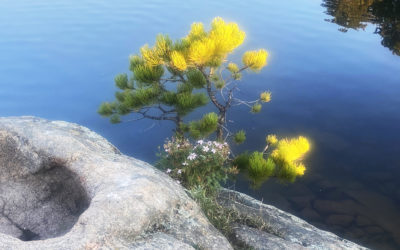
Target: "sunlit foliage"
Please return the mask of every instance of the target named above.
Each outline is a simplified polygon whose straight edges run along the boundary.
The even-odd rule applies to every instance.
[[[215,49],[215,41],[209,38],[202,38],[204,39],[194,41],[191,45],[189,49],[189,54],[188,58],[191,63],[195,65],[202,66],[210,62],[214,58],[215,54],[214,55]]]
[[[233,63],[229,63],[227,67],[227,68],[230,72],[235,73],[239,72],[239,68],[237,64]]]
[[[212,28],[209,34],[209,38],[214,41],[215,45],[215,50],[214,54],[218,57],[225,57],[229,53],[242,44],[245,38],[245,32],[241,31],[236,23],[226,23],[222,18],[218,17],[213,20],[212,24]]]
[[[227,60],[227,56],[243,43],[245,34],[236,23],[226,22],[219,16],[212,21],[210,30],[205,30],[203,23],[193,23],[187,36],[174,42],[166,35],[158,35],[155,42],[154,46],[144,45],[139,54],[130,57],[130,70],[134,73],[130,79],[127,74],[122,74],[116,77],[115,84],[121,91],[115,93],[116,101],[109,103],[103,103],[98,111],[101,115],[109,117],[113,123],[121,122],[120,115],[139,114],[138,119],[170,120],[176,124],[176,131],[182,134],[187,132],[195,138],[208,136],[217,129],[219,139],[222,139],[222,127],[225,121],[221,118],[226,115],[226,112],[232,101],[232,94],[224,107],[220,104],[218,99],[213,97],[213,88],[220,90],[221,94],[228,91],[226,87],[227,81],[213,72],[220,68],[227,68],[233,79],[237,80],[241,79],[241,72],[247,68],[260,70],[266,63],[266,50],[255,52],[247,52],[244,56],[246,64],[240,69],[237,64],[230,62],[226,66],[222,66]],[[200,122],[190,122],[185,126],[183,117],[207,103],[209,98],[220,111],[217,118],[218,124],[207,130],[199,128]],[[261,103],[271,99],[263,92],[260,101],[252,105],[251,112],[256,113],[261,111]],[[196,89],[201,89],[207,92],[192,93]]]
[[[268,135],[266,138],[266,143],[272,145],[276,145],[278,141],[277,137],[275,136],[277,135],[270,134],[272,135]]]
[[[262,92],[260,95],[260,100],[263,102],[270,102],[271,100],[271,92]]]
[[[310,148],[310,145],[308,141],[305,137],[301,136],[297,138],[287,139],[280,139],[276,146],[276,149],[272,151],[271,155],[274,159],[278,161],[279,160],[286,162],[293,162],[300,159]]]
[[[206,138],[215,135],[215,140],[221,145],[229,140],[241,145],[246,139],[246,133],[243,129],[235,133],[230,132],[227,122],[228,110],[234,106],[241,105],[247,106],[251,113],[261,113],[262,105],[271,101],[271,91],[262,91],[256,100],[249,101],[241,100],[235,95],[239,88],[243,72],[258,72],[267,65],[268,52],[262,49],[245,52],[242,57],[242,66],[229,60],[229,55],[242,44],[246,36],[244,31],[234,22],[226,22],[219,17],[212,19],[211,25],[208,29],[201,23],[193,23],[187,35],[180,39],[173,41],[166,35],[158,35],[153,46],[145,45],[140,49],[140,53],[130,57],[130,69],[132,73],[130,77],[126,73],[115,76],[115,85],[120,90],[115,93],[115,101],[103,103],[99,108],[98,112],[102,115],[110,118],[111,123],[118,123],[122,121],[121,116],[130,116],[127,120],[149,119],[162,121],[166,120],[175,123],[175,142],[185,141],[184,145],[189,145],[188,138],[196,139],[201,141]],[[300,158],[308,151],[306,140],[302,137],[295,139],[286,139],[278,140],[273,134],[267,137],[268,157],[265,150],[261,152],[256,151],[238,156],[233,163],[228,153],[218,160],[218,164],[223,164],[226,169],[236,169],[236,166],[244,171],[259,185],[270,176],[276,176],[291,180],[304,174],[305,166],[300,162]],[[217,188],[216,180],[225,179],[227,172],[217,178],[213,177],[211,171],[209,178],[204,179],[200,176],[206,172],[192,171],[191,165],[181,169],[181,164],[186,164],[186,158],[177,163],[171,154],[166,154],[163,159],[170,163],[171,169],[173,165],[179,175],[173,175],[190,186],[207,183]],[[196,113],[197,119],[187,120],[187,115],[209,103],[215,108],[214,112],[203,114]],[[212,171],[213,166],[206,166],[208,161],[201,161],[201,165]],[[200,154],[199,148],[192,147],[193,153]],[[211,158],[214,148],[210,152],[205,151]],[[203,150],[208,150],[208,146],[203,145]]]
[[[254,71],[258,71],[262,69],[266,64],[268,53],[263,49],[260,50],[256,51],[249,51],[244,53],[242,60],[244,65],[248,67],[252,70]]]
[[[187,69],[187,66],[186,61],[184,57],[180,52],[174,51],[171,54],[171,60],[172,66],[173,66],[178,69],[178,70],[183,71]]]
[[[303,176],[306,169],[305,165],[301,162],[304,156],[310,149],[310,143],[305,137],[301,136],[297,138],[285,138],[278,140],[275,135],[268,135],[266,139],[267,145],[263,152],[256,151],[251,154],[246,152],[236,157],[234,161],[238,168],[246,170],[250,179],[253,181],[253,185],[257,187],[262,184],[262,182],[271,177],[279,177],[281,180],[294,181],[296,177]]]

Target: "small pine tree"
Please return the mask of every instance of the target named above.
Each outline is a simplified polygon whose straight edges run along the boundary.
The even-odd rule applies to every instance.
[[[207,137],[216,132],[217,140],[224,141],[231,136],[236,143],[243,143],[247,137],[245,131],[241,130],[234,134],[230,132],[226,125],[228,109],[237,105],[247,105],[252,113],[260,113],[263,103],[271,102],[271,93],[267,91],[261,92],[258,99],[251,101],[242,100],[234,96],[237,90],[244,71],[259,72],[267,63],[268,53],[263,49],[244,52],[241,66],[228,60],[228,56],[239,46],[244,42],[245,34],[236,23],[227,23],[219,16],[212,21],[211,28],[206,32],[202,23],[193,23],[187,36],[174,42],[166,35],[158,35],[154,46],[150,48],[147,44],[140,49],[140,54],[130,57],[130,66],[131,76],[121,74],[115,77],[115,84],[119,90],[115,94],[115,101],[102,103],[98,111],[103,116],[109,117],[112,123],[121,122],[121,116],[132,114],[138,115],[132,120],[148,119],[173,121],[176,127],[175,131],[178,137],[185,137],[185,133],[196,139]],[[300,157],[309,149],[308,141],[303,137],[296,139],[283,139],[278,141],[275,136],[268,136],[267,141],[267,146],[263,152],[247,153],[238,157],[234,162],[241,169],[245,168],[249,176],[258,183],[273,175],[291,180],[304,174],[305,166],[299,162]],[[205,114],[198,120],[184,122],[184,117],[195,110],[210,102],[214,105],[216,112]],[[276,148],[266,156],[268,147],[276,144]],[[303,146],[302,151],[297,147]]]
[[[266,66],[267,52],[263,50],[246,52],[243,56],[243,65],[240,69],[237,64],[227,61],[227,56],[243,42],[246,34],[234,23],[226,23],[219,17],[213,20],[210,31],[205,31],[202,23],[193,23],[191,29],[187,36],[174,42],[167,35],[158,35],[154,46],[150,48],[147,44],[142,47],[139,55],[135,55],[130,58],[130,69],[133,74],[130,78],[126,73],[115,76],[115,84],[120,90],[115,93],[115,102],[104,102],[97,111],[103,116],[109,117],[112,123],[121,122],[121,116],[133,113],[139,116],[133,120],[145,119],[166,120],[174,122],[176,126],[176,131],[180,134],[187,132],[195,138],[206,137],[216,131],[218,140],[223,140],[227,112],[233,103],[250,105],[252,113],[258,113],[261,109],[261,102],[267,102],[271,99],[265,97],[267,92],[262,93],[259,100],[248,102],[234,98],[234,93],[238,86],[234,82],[241,79],[241,72],[247,69],[257,72]],[[200,107],[206,105],[210,100],[218,110],[217,114],[213,113],[207,114],[201,119],[184,124],[183,117]],[[228,73],[227,78],[222,77],[224,68]]]

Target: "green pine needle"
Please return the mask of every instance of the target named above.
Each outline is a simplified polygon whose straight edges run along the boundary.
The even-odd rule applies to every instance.
[[[238,131],[234,136],[234,139],[235,143],[239,144],[243,143],[246,139],[246,134],[244,130],[242,130]]]

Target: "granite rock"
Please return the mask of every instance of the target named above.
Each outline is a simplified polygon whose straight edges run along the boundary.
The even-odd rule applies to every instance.
[[[60,121],[52,121],[31,117],[16,117],[14,118],[0,118],[0,249],[152,249],[156,246],[160,249],[232,249],[230,243],[211,225],[195,202],[189,198],[183,188],[165,174],[146,163],[121,154],[116,148],[99,135],[79,125]]]
[[[235,232],[236,239],[243,244],[258,249],[319,249],[323,250],[328,249],[367,249],[363,247],[329,232],[321,230],[301,219],[291,214],[285,212],[272,206],[265,204],[246,195],[232,190],[224,189],[220,194],[218,200],[221,205],[228,209],[236,209],[240,214],[261,220],[265,224],[267,229],[262,231],[254,228],[249,228],[244,225],[236,227]],[[259,244],[261,242],[264,244]]]

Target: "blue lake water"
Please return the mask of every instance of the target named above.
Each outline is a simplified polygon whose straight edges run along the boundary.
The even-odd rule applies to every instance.
[[[200,21],[208,25],[213,17],[220,16],[227,20],[237,22],[247,35],[246,41],[231,58],[238,61],[243,51],[265,47],[269,52],[268,66],[258,74],[245,74],[240,95],[254,100],[262,90],[271,90],[273,97],[272,102],[264,106],[261,114],[253,115],[243,106],[229,112],[230,127],[247,129],[247,142],[236,149],[262,150],[266,134],[275,133],[281,136],[305,135],[312,140],[312,151],[306,160],[308,168],[305,177],[292,184],[283,185],[273,180],[268,181],[259,190],[252,190],[245,179],[239,178],[234,188],[300,216],[315,225],[367,246],[380,249],[400,249],[400,56],[395,55],[390,47],[381,45],[382,36],[374,33],[378,25],[362,21],[365,27],[338,31],[344,27],[325,19],[332,19],[321,0],[255,1],[172,1],[36,0],[0,0],[0,116],[32,115],[54,120],[59,119],[77,123],[86,126],[107,138],[124,153],[149,162],[155,162],[157,149],[170,134],[174,124],[145,121],[112,125],[95,112],[101,102],[113,100],[115,88],[113,82],[115,74],[128,72],[128,57],[146,43],[152,43],[158,33],[167,33],[174,38],[185,36],[192,22]]]

